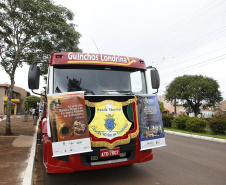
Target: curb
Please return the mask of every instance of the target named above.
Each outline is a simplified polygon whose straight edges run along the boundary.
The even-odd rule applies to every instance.
[[[36,150],[37,138],[38,126],[36,126],[36,128],[33,141],[31,149],[30,156],[28,160],[28,164],[26,169],[25,172],[22,185],[33,185],[33,181],[34,167],[35,160]]]
[[[167,133],[175,135],[183,136],[193,138],[200,139],[204,140],[217,142],[222,143],[226,143],[226,139],[212,138],[213,137],[202,136],[189,134],[183,133],[172,131],[164,130],[165,133]]]

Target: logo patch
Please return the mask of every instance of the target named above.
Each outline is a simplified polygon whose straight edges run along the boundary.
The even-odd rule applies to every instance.
[[[115,127],[116,125],[114,121],[116,120],[113,118],[113,115],[109,114],[107,116],[106,114],[105,125],[106,129],[109,129],[107,130],[112,131]]]

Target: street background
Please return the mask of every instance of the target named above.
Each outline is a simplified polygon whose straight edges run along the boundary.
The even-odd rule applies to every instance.
[[[159,72],[161,80],[159,95],[164,94],[166,86],[176,77],[186,74],[192,75],[199,74],[215,79],[219,84],[224,99],[226,99],[226,89],[224,76],[226,65],[226,0],[191,0],[187,1],[175,0],[104,0],[78,0],[70,1],[54,0],[55,4],[65,6],[75,14],[74,19],[72,23],[77,24],[76,29],[81,35],[79,47],[86,53],[97,53],[127,56],[140,58],[144,60],[147,66],[151,65],[157,68]],[[27,80],[27,76],[28,66],[24,65],[24,68],[17,68],[15,79],[15,85],[24,88],[28,91]],[[2,70],[0,70],[1,77],[0,83],[10,83],[8,75]],[[41,91],[45,85],[43,78],[41,78],[41,83],[39,91]]]
[[[37,154],[37,159],[35,175],[35,181],[34,185],[60,185],[64,184],[73,185],[127,185],[151,184],[170,185],[204,185],[225,185],[226,179],[226,167],[225,163],[226,159],[226,150],[225,143],[220,143],[185,137],[166,134],[166,142],[167,146],[159,148],[153,149],[154,157],[152,161],[113,168],[104,169],[91,171],[75,172],[71,174],[47,174],[43,168],[41,156],[41,146],[38,147]]]

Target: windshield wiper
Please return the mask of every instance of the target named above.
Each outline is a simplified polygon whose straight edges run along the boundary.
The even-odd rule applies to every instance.
[[[114,93],[125,93],[127,95],[132,95],[134,94],[130,91],[118,90],[102,90],[102,92],[109,93],[107,92]]]
[[[92,91],[85,91],[85,93],[83,94],[88,95],[88,93],[94,95],[96,94]]]

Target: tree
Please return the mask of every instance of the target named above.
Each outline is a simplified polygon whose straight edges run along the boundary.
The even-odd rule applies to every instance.
[[[160,101],[158,101],[160,109],[161,114],[165,108],[164,107],[164,103]]]
[[[78,47],[80,35],[75,29],[75,25],[67,22],[73,20],[73,13],[66,8],[61,6],[54,5],[51,0],[7,0],[3,1],[0,1],[0,45],[0,63],[8,75],[9,75],[11,84],[8,90],[8,92],[6,126],[6,135],[11,135],[10,120],[11,97],[15,82],[14,78],[17,67],[22,67],[24,62],[30,64],[36,60],[48,61],[50,54],[54,52],[71,51],[81,51]],[[42,74],[47,72],[47,66],[41,66]]]
[[[188,112],[194,112],[196,118],[200,110],[200,106],[205,103],[207,107],[215,105],[223,100],[221,94],[219,90],[219,85],[216,80],[213,79],[209,77],[207,77],[200,75],[185,75],[180,77],[176,77],[166,88],[165,99],[172,102],[176,99],[182,102],[183,106],[187,108]]]
[[[178,101],[177,101],[179,98],[180,93],[177,89],[181,88],[180,87],[180,84],[176,83],[172,83],[168,86],[167,87],[167,92],[168,96],[164,98],[167,100],[173,102],[174,107],[175,105],[174,114],[176,114],[176,108]]]
[[[36,108],[37,107],[37,103],[41,102],[40,101],[40,98],[36,96],[32,95],[32,96],[27,97],[24,102],[25,108],[29,109],[32,108]]]

